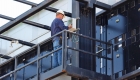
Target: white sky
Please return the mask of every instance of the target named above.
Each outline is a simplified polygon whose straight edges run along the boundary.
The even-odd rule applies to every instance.
[[[31,6],[25,4],[12,0],[0,0],[0,14],[15,18],[21,14],[25,12],[31,8]],[[8,20],[7,20],[0,18],[0,27],[6,23],[10,21]],[[38,4],[39,3],[43,1],[44,0],[27,0]]]

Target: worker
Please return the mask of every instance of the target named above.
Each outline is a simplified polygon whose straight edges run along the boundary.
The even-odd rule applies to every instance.
[[[62,10],[58,10],[56,13],[56,17],[53,21],[51,25],[51,36],[52,36],[60,32],[61,32],[61,31],[66,29],[67,30],[73,27],[72,26],[71,23],[69,26],[65,26],[63,21],[62,20],[65,16],[64,12]],[[54,68],[62,64],[62,50],[57,50],[59,51],[54,52],[52,58],[52,67]],[[53,49],[55,50],[61,47],[62,45],[60,41],[63,41],[61,40],[62,36],[61,35],[57,35],[59,36],[54,37],[52,41],[53,41]]]

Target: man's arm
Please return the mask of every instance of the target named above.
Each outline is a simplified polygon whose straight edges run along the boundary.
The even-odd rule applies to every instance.
[[[67,29],[65,30],[68,30],[68,26],[65,26],[63,21],[61,20],[59,20],[58,22],[58,26],[62,29],[61,30]]]

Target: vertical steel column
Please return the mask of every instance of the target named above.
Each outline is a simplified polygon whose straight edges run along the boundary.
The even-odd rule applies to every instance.
[[[92,28],[92,32],[91,30],[92,34],[92,37],[95,38],[96,38],[96,8],[94,4],[93,3],[92,14],[92,23],[91,21]],[[96,71],[96,65],[95,67],[96,63],[96,56],[95,59],[93,55],[91,59],[92,61],[91,62],[92,66],[91,64],[92,68],[91,70]],[[91,51],[92,49],[92,52],[96,53],[96,41],[92,41],[92,46],[93,44]],[[95,62],[95,63],[94,64],[94,62]]]
[[[17,57],[15,57],[15,65],[14,70],[18,69],[17,68]],[[14,80],[16,80],[17,76],[17,72],[14,72]]]
[[[80,17],[79,14],[80,14],[79,9],[79,2],[74,0],[72,0],[72,18],[79,18]]]
[[[106,67],[106,76],[107,74],[107,59],[105,59]],[[105,32],[106,35],[105,34],[106,37],[106,43],[107,41],[107,27],[105,25],[106,29],[105,27],[106,31],[106,34]],[[108,44],[106,44],[106,52],[105,56],[107,57],[107,50]]]
[[[39,60],[40,54],[40,45],[38,45],[37,48],[37,80],[40,80],[39,73],[40,65],[39,61],[41,60]]]
[[[76,1],[76,0],[72,0],[72,18],[75,18],[76,19],[76,22],[74,22],[74,20],[73,21],[74,23],[72,23],[74,28],[76,26],[76,28],[79,28],[79,21],[80,19],[77,18],[80,18],[80,8],[79,7],[81,7],[79,6],[79,1]],[[73,66],[79,67],[79,52],[76,52],[76,51],[72,51],[75,52],[75,54],[72,54],[73,56],[71,60]],[[75,44],[71,42],[72,45],[75,45],[76,48],[79,48],[79,44]],[[79,33],[79,30],[76,33]],[[75,23],[75,24],[74,23]]]
[[[64,56],[63,54],[64,64],[64,70],[66,70],[67,62],[67,31],[65,29],[64,34],[64,54],[63,52]]]
[[[107,21],[108,23],[107,17],[103,16],[105,17],[102,19],[104,19],[105,27],[105,32],[106,42],[108,42],[107,37]],[[106,76],[108,72],[107,71],[107,66],[108,68],[107,62],[108,62],[106,58],[106,74]],[[107,57],[108,44],[106,44],[106,57]],[[109,44],[109,46],[110,46],[110,45]]]
[[[64,68],[64,59],[65,61],[64,56],[64,50],[65,46],[64,48],[65,38],[64,39],[65,35],[63,31],[62,33],[62,67],[63,65],[62,71]]]
[[[81,3],[83,2],[80,2],[84,0],[77,0],[80,1],[79,6],[80,13],[81,12],[85,12],[85,14],[79,15],[80,17],[79,24],[80,30],[80,34],[81,34],[94,38],[96,38],[96,14],[95,5],[93,4],[93,0],[92,0],[85,2]],[[94,56],[84,56],[85,55],[80,53],[79,56],[83,56],[83,57],[79,57],[79,66],[80,68],[84,68],[90,70],[95,71],[96,67],[95,64],[96,66],[96,60]],[[87,43],[85,39],[83,38],[79,38],[84,40],[79,40],[79,48],[81,49],[90,51],[95,52],[95,48],[96,44],[95,46],[95,41],[91,41]],[[85,66],[83,63],[85,62],[89,62],[89,64]],[[87,46],[86,48],[82,45],[87,44],[86,46]],[[86,23],[84,22],[87,21]],[[91,6],[88,6],[89,5]],[[85,28],[86,27],[88,28]]]
[[[113,51],[113,44],[112,47],[112,78],[113,80],[114,68],[114,59],[113,56],[114,58]]]

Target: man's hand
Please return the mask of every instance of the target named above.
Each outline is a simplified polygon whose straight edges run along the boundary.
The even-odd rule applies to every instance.
[[[68,28],[71,29],[72,28],[72,24],[69,24]]]

